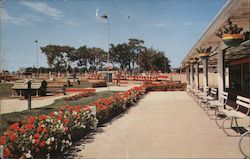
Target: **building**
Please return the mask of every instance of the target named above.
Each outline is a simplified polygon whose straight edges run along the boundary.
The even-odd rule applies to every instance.
[[[222,38],[215,35],[221,27],[225,26],[229,19],[235,24],[243,28],[243,32],[250,31],[250,0],[229,0],[220,11],[211,23],[206,29],[183,60],[181,64],[181,69],[186,72],[187,78],[188,83],[192,86],[197,89],[201,89],[207,86],[214,87],[218,89],[218,95],[219,97],[222,91],[229,92],[229,98],[234,102],[237,95],[248,97],[250,96],[250,40],[246,39],[236,46],[229,46],[225,44]],[[199,58],[199,54],[196,49],[202,47],[207,48],[212,45],[213,50],[209,55],[208,59],[203,59]],[[215,78],[216,79],[214,82],[210,82]]]

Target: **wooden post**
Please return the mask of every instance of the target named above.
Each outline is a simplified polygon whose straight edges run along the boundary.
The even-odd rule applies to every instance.
[[[28,97],[28,110],[31,110],[31,81],[30,80],[27,82],[28,86],[28,91],[27,89]]]

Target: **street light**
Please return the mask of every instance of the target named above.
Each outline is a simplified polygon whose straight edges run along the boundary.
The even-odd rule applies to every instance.
[[[101,18],[106,20],[107,24],[107,44],[108,50],[107,65],[108,65],[107,68],[108,69],[107,72],[108,76],[107,74],[107,81],[108,91],[109,89],[109,68],[110,62],[109,64],[110,59],[109,46],[109,21],[108,17],[109,13],[108,12],[104,12],[102,16],[99,16],[99,11],[97,7],[96,12],[96,17]]]
[[[37,44],[36,48],[37,46],[37,60],[36,63],[37,61],[36,65],[37,69],[36,75],[37,73],[37,78],[38,76],[38,40],[33,41]]]

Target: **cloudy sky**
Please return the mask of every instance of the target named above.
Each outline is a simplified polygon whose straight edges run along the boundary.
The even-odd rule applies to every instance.
[[[36,66],[36,45],[35,40],[38,40],[39,47],[48,45],[49,44],[68,45],[72,46],[76,48],[83,45],[99,47],[107,51],[107,30],[105,22],[98,20],[95,15],[96,8],[99,8],[100,14],[106,11],[110,13],[110,42],[115,44],[125,42],[130,38],[135,38],[144,39],[146,47],[151,47],[165,52],[172,62],[172,67],[179,67],[182,60],[198,38],[224,5],[227,0],[46,0],[35,0],[31,1],[13,0],[4,0],[1,6],[1,41],[0,45],[1,55],[1,64],[4,68],[12,71],[21,67]],[[39,66],[47,66],[46,61],[46,57],[39,51]]]

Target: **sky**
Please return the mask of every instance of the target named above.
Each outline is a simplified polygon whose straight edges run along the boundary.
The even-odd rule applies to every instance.
[[[107,24],[96,17],[96,9],[99,8],[100,16],[105,12],[109,12],[109,19],[110,25],[109,29],[110,43],[116,44],[126,42],[131,38],[143,39],[146,47],[152,47],[160,51],[164,51],[166,55],[171,61],[171,67],[179,67],[182,60],[226,2],[226,0],[46,0],[35,0],[31,1],[17,0],[3,0],[1,7],[0,26],[1,36],[0,49],[1,53],[0,60],[2,69],[13,71],[21,67],[36,66],[37,62],[37,46],[40,48],[50,44],[61,45],[68,45],[77,48],[84,45],[91,47],[99,47],[105,50],[108,50],[107,41]],[[39,48],[38,52],[38,66],[47,66],[47,60]],[[38,43],[33,42],[38,39]]]

